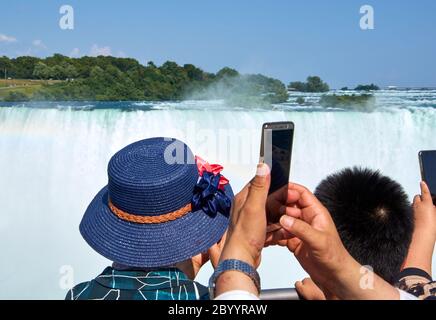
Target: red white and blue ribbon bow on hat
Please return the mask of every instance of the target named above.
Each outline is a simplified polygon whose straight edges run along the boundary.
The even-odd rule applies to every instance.
[[[225,195],[224,190],[225,186],[230,181],[220,174],[223,169],[222,165],[214,164],[210,164],[197,155],[195,158],[199,174],[199,179],[194,190],[194,195],[192,199],[192,205],[194,210],[201,209],[208,214],[214,215],[220,212],[227,215],[230,212],[231,202],[230,198]]]

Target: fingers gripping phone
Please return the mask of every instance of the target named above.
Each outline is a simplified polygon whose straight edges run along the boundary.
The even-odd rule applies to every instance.
[[[427,184],[430,190],[434,204],[436,204],[436,150],[428,150],[424,151],[419,151],[419,159],[421,175],[422,180]]]
[[[270,194],[288,184],[289,180],[292,151],[294,131],[294,124],[291,122],[274,122],[263,124],[260,155],[260,162],[266,163],[271,170],[271,182],[269,192]]]

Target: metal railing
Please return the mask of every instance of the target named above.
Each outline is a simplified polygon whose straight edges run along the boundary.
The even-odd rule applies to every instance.
[[[300,300],[300,298],[295,288],[281,288],[277,289],[269,289],[261,290],[260,297],[261,300]]]

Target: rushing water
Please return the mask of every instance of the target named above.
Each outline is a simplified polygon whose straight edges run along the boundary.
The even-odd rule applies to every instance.
[[[88,247],[79,234],[78,227],[82,214],[95,194],[106,182],[106,165],[112,154],[122,147],[136,140],[156,136],[172,136],[183,140],[190,145],[194,152],[211,161],[223,164],[225,168],[224,175],[230,179],[235,191],[239,191],[254,173],[260,139],[260,129],[263,122],[292,120],[296,127],[291,179],[313,188],[326,175],[345,166],[360,165],[378,169],[400,182],[406,190],[410,198],[419,191],[419,170],[417,156],[419,150],[436,148],[436,91],[428,90],[382,91],[377,93],[377,109],[372,113],[338,110],[325,110],[316,104],[320,95],[305,95],[307,105],[298,107],[294,100],[302,94],[294,94],[287,103],[265,108],[228,106],[224,101],[142,102],[79,102],[0,103],[0,114],[0,248],[2,257],[0,267],[0,298],[63,298],[66,293],[64,271],[73,276],[76,284],[98,274],[109,263]],[[304,272],[286,250],[279,248],[268,248],[264,253],[261,271],[264,287],[289,287],[304,276]],[[200,273],[199,280],[205,284],[211,270],[209,266]]]

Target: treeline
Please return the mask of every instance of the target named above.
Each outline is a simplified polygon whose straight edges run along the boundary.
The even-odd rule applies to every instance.
[[[306,78],[306,82],[297,81],[293,82],[290,82],[288,86],[288,90],[292,91],[305,92],[315,93],[324,92],[328,92],[330,89],[329,85],[325,82],[318,76],[310,76]],[[372,83],[365,85],[361,84],[357,85],[353,90],[347,87],[342,87],[341,90],[344,91],[352,90],[357,91],[376,91],[381,89],[376,85]]]
[[[316,76],[308,76],[305,82],[298,81],[292,82],[288,85],[288,89],[292,91],[307,92],[326,92],[330,90],[329,85],[323,81],[322,81],[320,77]]]
[[[375,109],[376,98],[371,94],[362,94],[358,95],[354,94],[350,95],[340,95],[332,94],[334,95],[326,94],[321,97],[319,103],[322,107],[329,108],[339,108],[355,110],[364,111],[371,111]]]
[[[215,73],[206,72],[192,64],[179,65],[173,61],[168,61],[159,66],[150,61],[146,66],[140,64],[137,60],[130,58],[119,58],[107,56],[72,58],[58,54],[43,59],[35,57],[25,56],[11,59],[4,56],[0,58],[0,77],[17,79],[54,80],[62,80],[50,85],[45,84],[30,94],[12,91],[5,100],[113,100],[179,100],[187,97],[194,98],[206,98],[211,88],[218,88],[223,90],[212,90],[214,94],[213,98],[228,98],[229,94],[238,97],[254,97],[268,103],[277,103],[286,101],[288,97],[286,87],[281,81],[261,75],[241,75],[236,70],[226,67]]]
[[[346,91],[348,90],[363,91],[376,91],[381,89],[376,85],[372,83],[368,85],[359,84],[353,89],[349,89],[348,87],[344,87],[340,89]]]

